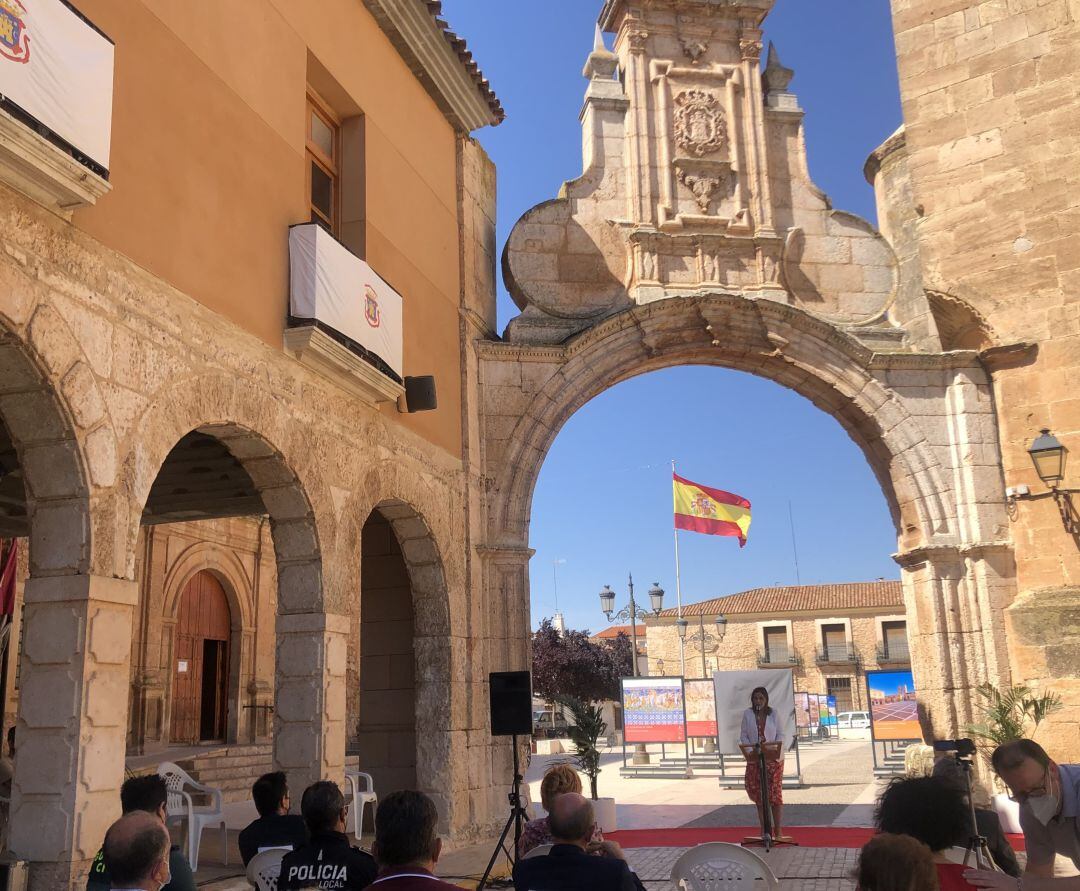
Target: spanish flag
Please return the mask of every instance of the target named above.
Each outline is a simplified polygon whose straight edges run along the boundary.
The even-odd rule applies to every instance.
[[[751,521],[751,505],[749,501],[737,495],[700,485],[673,474],[674,518],[675,528],[707,534],[739,537],[740,547],[745,546]]]

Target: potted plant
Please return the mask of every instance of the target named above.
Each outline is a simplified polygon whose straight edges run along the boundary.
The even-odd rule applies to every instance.
[[[1019,685],[1000,690],[987,682],[975,689],[982,701],[975,704],[983,716],[983,722],[967,727],[968,733],[982,741],[985,752],[1007,742],[1032,736],[1044,718],[1063,707],[1060,696],[1049,690],[1037,696],[1028,686]],[[992,800],[1004,832],[1020,833],[1019,805],[1008,798],[1000,781],[995,776],[994,783],[997,791]]]
[[[597,780],[601,771],[600,762],[599,740],[606,736],[607,728],[600,707],[571,697],[565,697],[560,700],[571,711],[572,723],[567,732],[574,747],[575,762],[578,769],[587,776],[597,824],[603,833],[615,831],[617,827],[615,802],[614,798],[599,798],[597,792]]]

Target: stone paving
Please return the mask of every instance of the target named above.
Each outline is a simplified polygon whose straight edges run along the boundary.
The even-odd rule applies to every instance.
[[[848,891],[855,887],[850,875],[855,866],[858,849],[785,847],[774,849],[768,853],[755,849],[780,881],[780,891]],[[628,860],[649,891],[676,891],[670,880],[672,866],[687,848],[661,847],[631,849],[627,851]]]

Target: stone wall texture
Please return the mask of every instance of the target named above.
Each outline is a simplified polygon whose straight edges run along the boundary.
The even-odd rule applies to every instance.
[[[1042,427],[1049,427],[1074,454],[1080,446],[1080,79],[1080,5],[1074,0],[991,0],[943,3],[932,0],[892,0],[912,193],[920,217],[915,229],[926,288],[960,297],[986,329],[999,355],[990,355],[1004,485],[1028,484],[1035,493],[1045,492],[1025,451]],[[1067,534],[1053,499],[1019,502],[1010,513],[1019,596],[992,618],[1010,629],[1010,665],[1014,680],[1053,688],[1065,696],[1067,706],[1039,737],[1054,750],[1076,755],[1080,729],[1080,636],[1074,622],[1063,621],[1080,596],[1080,550],[1076,536]],[[1075,465],[1064,482],[1076,486]],[[1004,349],[1022,343],[1027,349]]]

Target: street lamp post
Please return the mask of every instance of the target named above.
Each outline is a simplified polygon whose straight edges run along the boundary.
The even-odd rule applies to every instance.
[[[614,612],[615,592],[606,584],[600,592],[601,607],[609,621],[624,621],[629,618],[631,625],[632,665],[632,677],[640,677],[637,646],[636,623],[639,618],[643,620],[651,615],[658,615],[662,608],[662,603],[665,591],[655,582],[649,590],[650,603],[652,608],[651,612],[639,608],[635,602],[632,574],[628,574],[629,604],[618,612]],[[633,764],[650,764],[648,754],[644,744],[637,743],[633,757]]]
[[[676,626],[680,641],[684,648],[687,644],[699,650],[701,656],[702,672],[702,677],[707,679],[708,673],[706,652],[717,651],[726,633],[727,619],[723,614],[719,614],[715,620],[716,630],[715,636],[706,632],[703,617],[703,613],[699,613],[699,629],[687,638],[688,620],[681,618],[677,619]],[[715,740],[709,739],[705,741],[704,752],[715,752]]]

